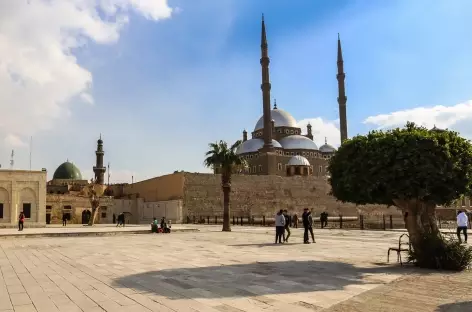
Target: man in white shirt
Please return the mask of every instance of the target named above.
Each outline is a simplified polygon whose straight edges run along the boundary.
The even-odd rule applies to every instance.
[[[465,240],[465,243],[467,243],[467,235],[468,221],[468,217],[466,213],[462,211],[459,210],[457,216],[457,233],[458,239],[460,243],[462,242],[460,234],[462,230]]]

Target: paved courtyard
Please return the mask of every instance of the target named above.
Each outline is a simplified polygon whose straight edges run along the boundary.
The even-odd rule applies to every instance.
[[[302,230],[293,230],[290,244],[274,245],[272,229],[264,228],[234,227],[232,233],[220,233],[220,226],[200,226],[201,231],[170,234],[148,234],[96,237],[14,238],[0,240],[0,311],[91,311],[193,311],[233,312],[238,311],[286,311],[293,312],[324,311],[328,312],[381,311],[450,311],[472,311],[472,279],[470,273],[442,274],[416,270],[410,267],[385,266],[387,248],[394,245],[399,233],[328,230],[316,230],[317,244],[301,245]]]

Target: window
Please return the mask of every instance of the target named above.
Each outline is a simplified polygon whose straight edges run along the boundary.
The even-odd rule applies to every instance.
[[[73,208],[69,205],[66,205],[62,208],[65,210],[70,210]]]
[[[253,166],[252,172],[255,173],[256,173],[256,166]]]
[[[295,132],[292,130],[289,132],[292,134]]]
[[[319,172],[322,173],[322,168],[324,167],[320,166],[319,167]]]
[[[262,172],[262,165],[259,165],[259,172]]]
[[[310,152],[310,156],[313,157],[314,155],[314,153],[312,152]]]
[[[294,152],[291,152],[292,157],[294,154]]]
[[[25,216],[25,218],[31,218],[31,203],[23,203],[23,212]]]
[[[285,129],[285,133],[288,134],[289,134],[289,130],[287,129]]]
[[[466,199],[464,196],[462,199],[462,205],[461,203],[462,207],[464,207],[466,206]]]
[[[300,155],[300,153],[298,152],[296,152],[296,155]]]
[[[47,207],[46,205],[46,210],[50,212],[52,210],[52,206],[48,205]]]
[[[107,217],[107,213],[105,212],[101,212],[101,218],[106,218]]]
[[[280,163],[278,163],[278,169],[279,171],[282,170],[282,164]]]
[[[3,219],[3,203],[0,203],[0,219]]]

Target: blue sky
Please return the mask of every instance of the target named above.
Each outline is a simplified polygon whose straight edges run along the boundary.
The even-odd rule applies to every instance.
[[[391,1],[343,0],[330,1],[298,0],[289,1],[281,0],[169,0],[168,5],[175,9],[171,17],[155,21],[134,10],[126,11],[129,22],[120,29],[118,39],[105,43],[89,36],[75,36],[86,43],[70,49],[76,64],[91,74],[92,82],[88,87],[94,104],[86,104],[77,96],[68,97],[55,118],[47,119],[47,127],[33,127],[27,134],[19,130],[13,134],[24,142],[28,141],[29,134],[33,136],[33,168],[46,167],[51,177],[56,167],[67,159],[74,161],[88,178],[91,174],[97,137],[101,132],[105,143],[105,161],[111,163],[112,173],[111,181],[117,182],[144,179],[178,170],[205,171],[202,162],[208,143],[220,139],[234,141],[241,138],[243,129],[251,131],[262,112],[260,84],[260,30],[261,14],[265,13],[271,62],[272,97],[277,99],[278,107],[290,112],[303,125],[312,121],[317,143],[322,142],[326,135],[331,143],[338,144],[339,134],[332,130],[337,124],[336,40],[338,31],[341,36],[345,63],[349,136],[365,132],[373,128],[403,125],[408,120],[458,129],[465,136],[472,136],[468,120],[472,118],[472,108],[467,101],[472,100],[472,66],[469,13],[472,8],[472,2],[457,0],[452,1],[402,0]],[[7,167],[11,148],[15,148],[17,168],[28,168],[29,144],[6,140],[0,156],[1,167]],[[21,113],[16,116],[21,125]]]

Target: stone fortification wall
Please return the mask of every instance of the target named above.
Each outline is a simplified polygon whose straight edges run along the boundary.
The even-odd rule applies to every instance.
[[[273,216],[278,209],[287,209],[292,213],[296,212],[300,214],[305,207],[312,209],[316,215],[326,209],[330,216],[341,215],[346,216],[355,216],[359,214],[372,215],[390,214],[397,215],[402,215],[395,207],[388,207],[380,205],[356,206],[357,205],[338,202],[334,197],[328,195],[329,186],[324,178],[311,176],[305,177],[295,177],[234,175],[232,180],[231,211],[233,216]],[[183,205],[183,216],[222,216],[223,212],[222,203],[221,176],[212,174],[190,173],[184,173]]]

